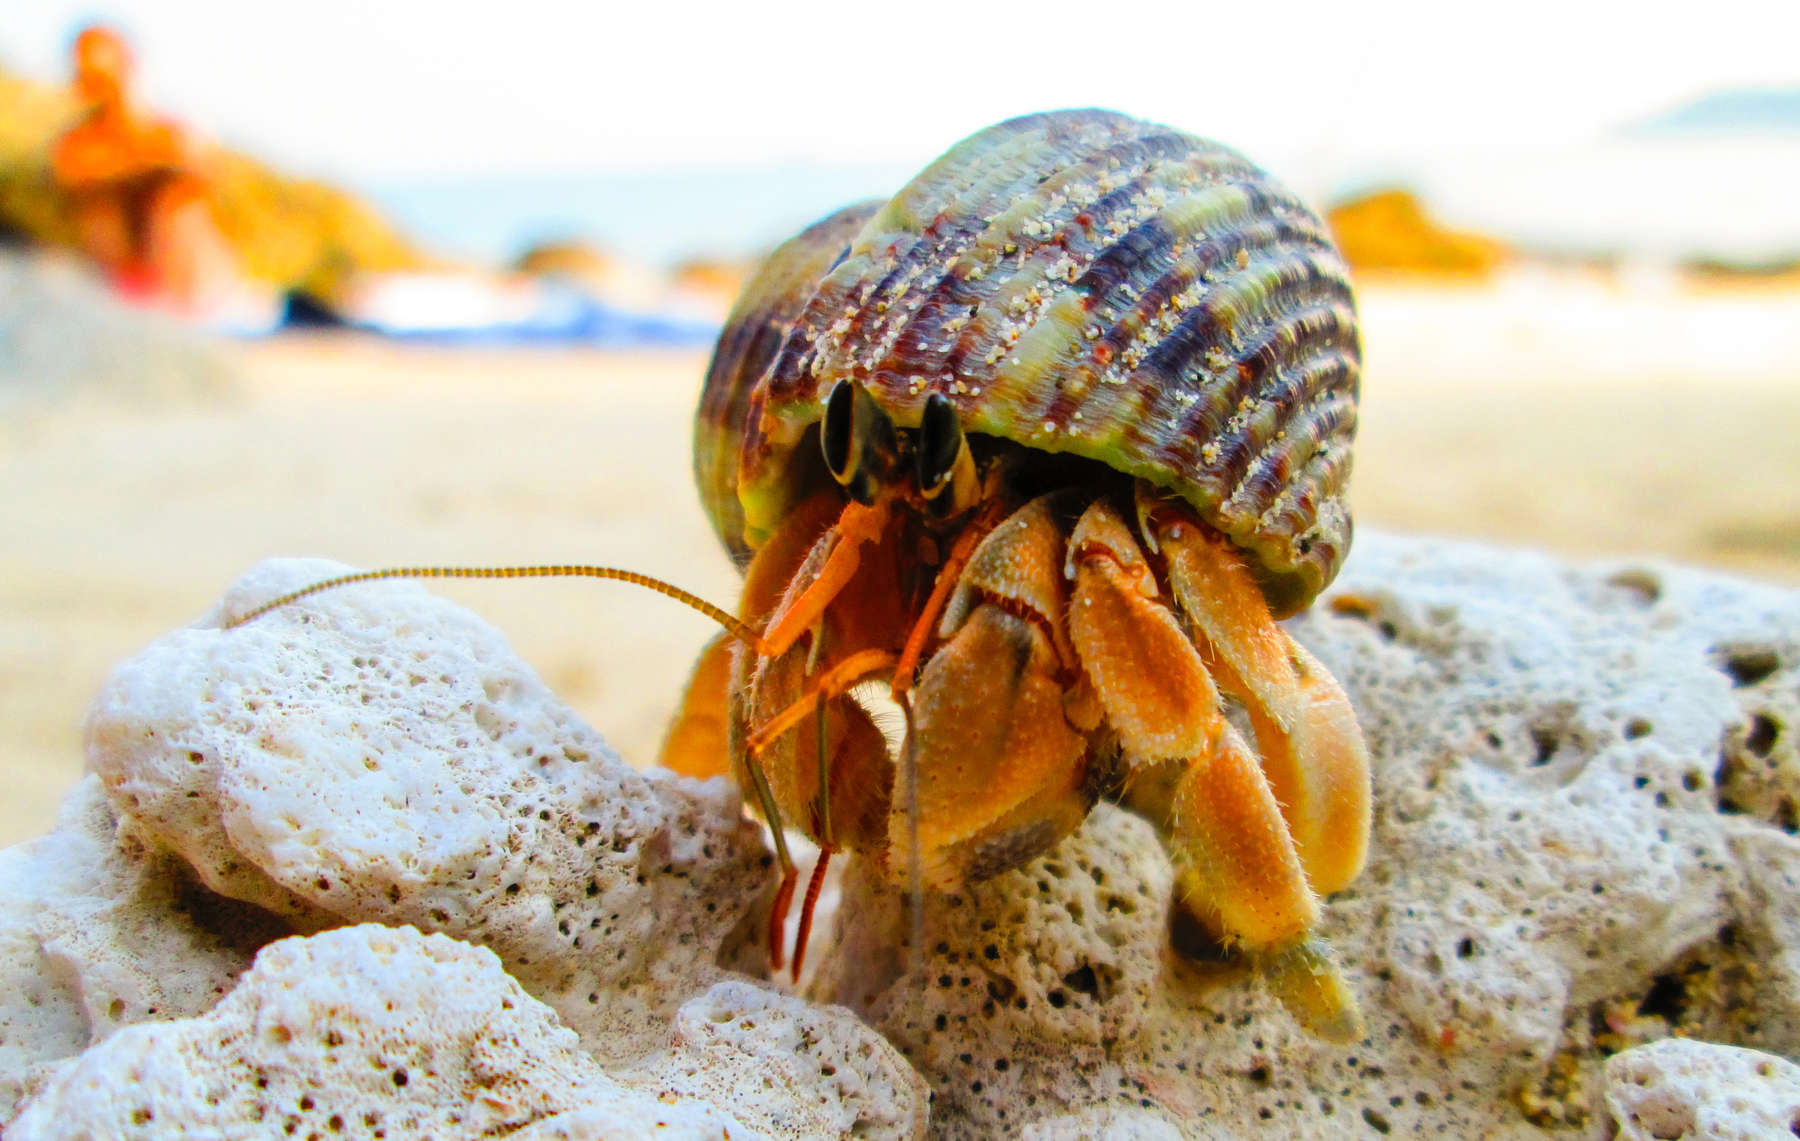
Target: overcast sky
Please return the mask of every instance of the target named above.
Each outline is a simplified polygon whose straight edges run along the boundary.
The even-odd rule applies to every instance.
[[[310,0],[305,4],[229,0],[0,0],[0,62],[44,79],[64,76],[70,33],[94,17],[121,25],[137,42],[148,101],[214,135],[295,170],[359,182],[487,170],[561,171],[798,160],[919,163],[969,131],[1014,114],[1064,105],[1102,104],[1213,136],[1254,154],[1349,160],[1457,143],[1542,145],[1578,141],[1717,87],[1800,84],[1800,4],[1793,0],[1710,0],[1654,16],[1650,5],[1579,2],[1415,5],[1349,0],[1326,4],[1096,1],[1085,3],[862,3],[689,5],[661,2],[554,4],[522,0],[462,6],[427,0]]]

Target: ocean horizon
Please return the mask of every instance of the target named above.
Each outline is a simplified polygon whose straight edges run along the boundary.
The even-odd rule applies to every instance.
[[[1800,213],[1791,190],[1800,183],[1800,131],[1747,135],[1741,132],[1622,133],[1576,147],[1483,146],[1462,140],[1385,155],[1348,156],[1319,150],[1253,156],[1319,208],[1372,188],[1405,187],[1420,195],[1428,211],[1444,225],[1482,232],[1523,249],[1553,254],[1670,261],[1701,260],[1765,267],[1800,260]],[[361,189],[408,233],[436,253],[492,265],[507,265],[536,243],[576,240],[628,260],[665,267],[690,258],[745,258],[757,256],[843,204],[890,195],[914,172],[901,164],[786,164],[544,173],[497,171],[481,175],[375,182]]]

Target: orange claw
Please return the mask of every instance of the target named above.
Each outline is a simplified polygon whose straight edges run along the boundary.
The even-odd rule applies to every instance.
[[[944,887],[1017,865],[1074,830],[1094,801],[1087,765],[1088,739],[1065,718],[1065,676],[1073,665],[1072,655],[1062,650],[1061,618],[1066,606],[1059,554],[1063,536],[1047,496],[1026,505],[987,533],[964,569],[938,631],[947,640],[929,659],[914,693],[912,726],[919,786],[917,824],[925,881]],[[895,868],[902,853],[910,860],[910,819],[896,802],[889,834],[889,860]]]
[[[1129,752],[1144,761],[1197,755],[1207,748],[1222,724],[1217,707],[1217,689],[1169,607],[1156,600],[1158,588],[1141,550],[1120,515],[1102,500],[1087,508],[1070,539],[1068,561],[1076,579],[1068,618],[1070,636],[1083,669],[1092,680],[1107,717]]]

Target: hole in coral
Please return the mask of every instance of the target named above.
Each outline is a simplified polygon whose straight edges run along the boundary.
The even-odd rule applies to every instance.
[[[1747,775],[1746,769],[1743,763],[1732,754],[1722,754],[1714,775],[1716,810],[1721,813],[1735,815],[1745,813],[1745,808],[1731,794],[1729,790],[1740,777]]]
[[[1470,937],[1464,937],[1457,943],[1456,950],[1457,958],[1466,959],[1473,957],[1476,949],[1474,940]]]
[[[1183,958],[1203,964],[1222,964],[1231,960],[1230,952],[1204,928],[1197,919],[1182,908],[1172,908],[1171,913],[1169,938],[1172,949]]]
[[[1366,1123],[1379,1134],[1386,1135],[1391,1131],[1391,1125],[1385,1116],[1372,1108],[1364,1108],[1361,1115]]]
[[[1099,978],[1092,964],[1084,964],[1063,976],[1063,984],[1070,989],[1097,999],[1101,999]]]
[[[1757,714],[1752,719],[1744,745],[1752,754],[1762,758],[1768,758],[1779,736],[1780,727],[1774,719],[1764,714]]]
[[[1660,600],[1662,588],[1660,577],[1644,568],[1629,568],[1615,573],[1605,580],[1607,584],[1628,593],[1636,604],[1647,607]]]
[[[1559,744],[1559,736],[1553,729],[1541,726],[1535,726],[1529,731],[1534,747],[1534,757],[1532,763],[1535,768],[1547,765],[1555,755]]]
[[[1715,652],[1719,659],[1719,666],[1732,680],[1734,687],[1743,688],[1754,686],[1765,680],[1780,668],[1780,659],[1772,648],[1752,647],[1729,647]]]
[[[1651,987],[1639,1004],[1637,1012],[1640,1016],[1660,1017],[1672,1024],[1677,1023],[1687,1008],[1689,1000],[1688,990],[1684,980],[1677,975],[1663,974],[1655,977]]]
[[[1652,731],[1652,725],[1647,719],[1635,718],[1628,721],[1623,728],[1623,735],[1628,740],[1636,740],[1648,736]]]

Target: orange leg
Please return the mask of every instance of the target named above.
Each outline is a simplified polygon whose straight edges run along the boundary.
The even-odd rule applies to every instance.
[[[801,977],[815,909],[823,884],[827,867],[834,850],[830,845],[822,846],[810,877],[804,899],[796,937],[791,977],[797,983]]]
[[[849,655],[809,681],[805,690],[798,698],[752,732],[745,745],[752,756],[762,756],[775,740],[798,724],[822,702],[841,695],[861,681],[890,667],[897,659],[891,651],[876,649],[865,649]]]
[[[1370,780],[1364,739],[1345,695],[1328,671],[1276,624],[1246,565],[1227,540],[1204,527],[1184,508],[1160,503],[1152,511],[1139,507],[1165,557],[1173,594],[1193,625],[1195,639],[1221,689],[1244,703],[1256,732],[1263,768],[1282,809],[1314,890],[1324,895],[1347,886],[1359,874],[1366,857],[1370,819]]]
[[[980,542],[998,521],[1005,508],[1000,500],[988,500],[974,518],[958,535],[935,580],[933,588],[911,630],[896,665],[890,692],[898,702],[911,687],[925,646],[957,583]]]
[[[1103,500],[1088,508],[1070,539],[1070,561],[1077,571],[1069,614],[1070,637],[1122,746],[1130,771],[1125,801],[1160,828],[1176,868],[1178,904],[1221,944],[1251,954],[1276,996],[1304,1026],[1323,1037],[1342,1041],[1361,1036],[1361,1023],[1354,997],[1312,934],[1320,909],[1289,825],[1261,759],[1225,717],[1213,676],[1159,593],[1153,576],[1126,522]]]
[[[827,609],[853,578],[861,562],[862,547],[881,538],[888,526],[891,513],[885,500],[869,508],[854,502],[846,505],[833,530],[836,540],[829,556],[802,594],[782,612],[764,636],[767,655],[778,656],[792,646],[802,634],[814,627]]]
[[[696,662],[677,714],[659,752],[658,764],[683,775],[704,779],[726,773],[730,770],[730,754],[728,742],[728,706],[731,680],[733,637],[722,633],[707,644]]]

